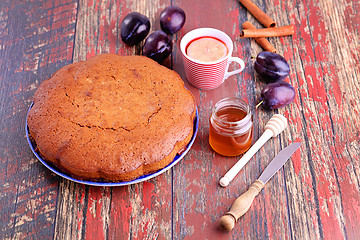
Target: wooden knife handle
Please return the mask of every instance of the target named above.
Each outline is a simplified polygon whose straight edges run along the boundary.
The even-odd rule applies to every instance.
[[[228,212],[223,216],[221,217],[220,222],[224,229],[228,231],[232,230],[237,220],[248,211],[254,199],[262,189],[264,187],[264,183],[260,180],[258,179],[250,186],[248,190],[235,200],[229,212]]]

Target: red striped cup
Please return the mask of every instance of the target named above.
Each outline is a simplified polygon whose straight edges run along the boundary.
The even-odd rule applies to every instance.
[[[237,57],[232,57],[233,47],[233,43],[229,36],[223,32],[219,30],[211,28],[199,28],[189,32],[182,38],[180,43],[180,47],[182,54],[184,63],[185,71],[189,83],[195,87],[202,89],[211,89],[216,88],[222,84],[227,78],[235,74],[239,73],[244,70],[245,65],[244,61]],[[204,37],[209,37],[214,38],[219,40],[225,44],[228,50],[228,52],[226,56],[213,62],[202,62],[198,60],[192,58],[188,55],[186,51],[188,46],[193,40],[198,39]],[[239,63],[240,67],[241,68],[228,72],[229,65],[233,62]]]

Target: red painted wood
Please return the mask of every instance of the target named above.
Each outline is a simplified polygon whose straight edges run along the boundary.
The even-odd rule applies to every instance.
[[[291,74],[286,80],[296,88],[296,98],[292,104],[282,109],[271,111],[255,107],[264,83],[259,80],[253,70],[253,58],[262,50],[253,39],[239,38],[242,23],[248,19],[258,28],[262,27],[238,1],[207,1],[203,0],[147,1],[98,0],[86,1],[61,0],[53,1],[20,1],[0,3],[0,127],[0,146],[3,150],[0,156],[0,239],[9,239],[226,239],[359,239],[358,229],[360,220],[360,144],[359,103],[360,49],[358,40],[360,31],[359,2],[350,0],[286,1],[253,0],[256,4],[276,21],[278,26],[295,25],[295,35],[268,39],[290,64]],[[97,54],[107,52],[123,55],[141,54],[141,44],[134,47],[125,46],[120,37],[120,23],[128,12],[137,11],[148,16],[152,24],[152,31],[160,29],[159,16],[162,9],[172,4],[185,9],[187,18],[185,26],[173,37],[174,48],[171,56],[163,64],[179,73],[197,100],[200,124],[199,132],[193,147],[182,161],[169,171],[146,182],[125,187],[103,188],[80,185],[57,177],[39,163],[28,147],[24,132],[26,113],[36,88],[59,68],[74,61],[85,60]],[[289,121],[289,127],[278,137],[270,140],[244,168],[227,188],[221,188],[217,181],[237,161],[238,157],[227,158],[214,153],[208,143],[208,120],[214,105],[218,100],[231,96],[240,97],[249,103],[253,112],[255,140],[260,136],[268,119],[275,113],[285,114]],[[214,27],[226,32],[234,41],[234,55],[242,58],[247,65],[240,75],[230,77],[219,88],[212,90],[198,90],[187,83],[179,46],[180,40],[188,31],[200,27]],[[249,187],[276,154],[290,142],[302,142],[301,149],[294,154],[289,162],[276,174],[255,199],[247,214],[240,218],[232,232],[224,232],[217,221],[230,207],[233,201]]]

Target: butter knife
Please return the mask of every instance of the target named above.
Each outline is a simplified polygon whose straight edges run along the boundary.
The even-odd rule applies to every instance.
[[[295,151],[302,145],[298,142],[291,144],[279,152],[266,168],[257,180],[250,186],[248,190],[235,200],[229,212],[228,212],[223,216],[221,217],[220,222],[224,229],[228,231],[232,230],[237,220],[248,211],[254,199],[273,175],[283,166]]]

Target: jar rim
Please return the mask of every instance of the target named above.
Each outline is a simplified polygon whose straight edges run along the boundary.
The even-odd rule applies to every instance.
[[[212,112],[213,117],[217,120],[225,124],[241,126],[242,125],[244,125],[251,120],[251,113],[249,105],[243,100],[239,98],[235,97],[230,97],[222,99],[216,103]],[[245,111],[247,115],[243,118],[241,120],[235,121],[228,121],[220,119],[218,117],[216,113],[218,111],[224,107],[228,107],[226,106],[235,106],[240,107]]]

